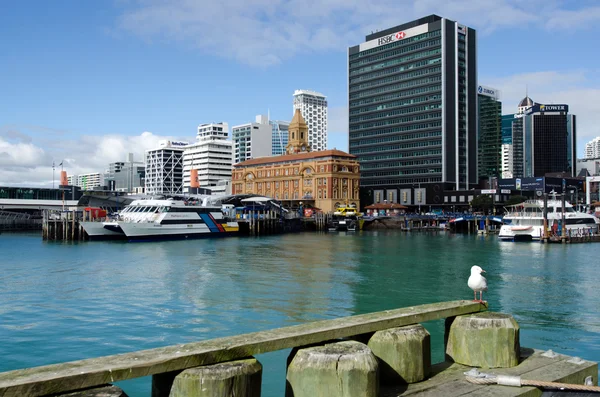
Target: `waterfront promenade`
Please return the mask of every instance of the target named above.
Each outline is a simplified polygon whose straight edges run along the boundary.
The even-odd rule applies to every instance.
[[[600,361],[600,297],[594,290],[600,281],[595,258],[596,244],[568,245],[502,243],[494,236],[406,233],[398,231],[371,232],[323,234],[313,233],[288,234],[257,238],[181,241],[144,244],[108,243],[44,243],[38,234],[28,236],[3,233],[0,237],[0,247],[6,259],[1,262],[3,287],[0,291],[0,330],[4,337],[0,344],[3,353],[2,371],[128,352],[265,330],[321,320],[442,301],[473,298],[466,284],[470,266],[476,264],[486,269],[490,290],[486,296],[491,310],[513,314],[521,328],[521,345]],[[263,366],[263,396],[282,396],[285,388],[285,364],[289,350],[257,355]],[[443,361],[443,321],[425,323],[432,337],[432,362]],[[132,397],[148,396],[151,382],[148,377],[118,383]]]

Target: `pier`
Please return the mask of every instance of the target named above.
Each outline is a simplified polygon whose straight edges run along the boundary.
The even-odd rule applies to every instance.
[[[490,368],[484,371],[500,375],[520,376],[540,382],[561,382],[581,385],[597,384],[598,368],[597,363],[550,352],[520,347],[518,323],[508,314],[488,312],[486,304],[470,301],[449,301],[307,323],[293,326],[172,346],[0,373],[0,397],[66,396],[77,397],[103,396],[114,397],[127,395],[112,383],[137,377],[152,376],[152,397],[231,396],[260,396],[262,373],[262,365],[252,356],[283,349],[292,348],[286,364],[286,397],[303,397],[323,395],[334,397],[429,395],[457,396],[480,394],[503,396],[540,396],[542,391],[533,386],[515,387],[469,382],[463,373],[475,367]],[[419,323],[445,319],[445,362],[432,365],[429,332]]]

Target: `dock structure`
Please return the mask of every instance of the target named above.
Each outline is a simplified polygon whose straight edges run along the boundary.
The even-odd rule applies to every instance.
[[[534,387],[515,387],[469,383],[463,373],[473,367],[486,367],[496,374],[519,375],[526,379],[563,382],[583,385],[586,380],[597,383],[598,363],[520,347],[518,325],[511,315],[488,312],[486,304],[470,301],[450,301],[364,314],[197,342],[0,373],[0,397],[68,396],[75,397],[97,396],[101,390],[104,396],[126,396],[113,382],[152,375],[152,397],[231,396],[260,396],[262,365],[252,356],[283,349],[293,348],[287,361],[286,382],[286,397],[298,397],[324,395],[335,397],[427,395],[454,396],[485,394],[500,396],[540,396],[542,391]],[[429,332],[419,323],[445,318],[445,362],[431,365]]]
[[[83,228],[80,224],[80,221],[85,221],[86,217],[91,220],[90,216],[83,211],[65,210],[66,211],[53,210],[44,210],[42,220],[42,239],[45,241],[81,241],[89,239]],[[101,221],[101,219],[97,219],[96,220]]]

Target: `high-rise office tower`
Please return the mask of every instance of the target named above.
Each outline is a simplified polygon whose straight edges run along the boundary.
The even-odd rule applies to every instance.
[[[183,169],[184,191],[187,192],[191,186],[192,169],[198,170],[198,182],[200,188],[210,188],[218,185],[220,180],[231,180],[232,158],[232,141],[228,139],[229,135],[229,128],[226,122],[219,123],[209,123],[199,125],[195,142],[186,147],[183,157]]]
[[[327,150],[327,102],[326,97],[322,94],[317,92],[306,90],[295,90],[293,97],[293,110],[299,109],[308,126],[308,143],[311,147],[313,151]]]
[[[523,119],[523,177],[540,177],[550,173],[567,172],[574,178],[576,171],[575,163],[576,159],[576,116],[568,113],[568,104],[535,104],[525,112]]]
[[[272,154],[273,156],[285,154],[285,149],[288,143],[289,135],[289,128],[290,122],[286,121],[272,120],[274,121],[269,121],[272,127]]]
[[[478,172],[479,179],[500,178],[502,159],[501,155],[502,137],[502,105],[499,99],[499,90],[485,86],[479,85],[478,88]]]
[[[444,189],[467,189],[477,184],[477,38],[475,30],[436,15],[426,17],[367,35],[365,42],[349,48],[349,152],[359,158],[361,165],[361,202],[368,204],[380,198],[401,197],[402,204],[442,204]],[[414,202],[406,198],[415,196]]]
[[[183,152],[188,143],[187,142],[161,141],[158,148],[145,151],[145,173],[146,177],[145,182],[145,192],[150,195],[155,194],[181,194],[183,191]]]
[[[233,165],[253,158],[263,157],[272,155],[272,128],[266,115],[257,115],[254,122],[244,124],[232,127],[233,157]]]

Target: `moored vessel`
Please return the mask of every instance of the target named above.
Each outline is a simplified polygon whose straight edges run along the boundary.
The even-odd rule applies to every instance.
[[[519,241],[538,241],[544,238],[544,200],[529,200],[522,203],[504,208],[506,213],[503,219],[505,224],[501,226],[499,236],[500,240]],[[592,215],[577,211],[570,203],[564,202],[564,222],[567,235],[587,233],[585,234],[593,234],[598,232],[598,219]],[[550,234],[558,234],[562,228],[563,216],[563,209],[561,200],[552,199],[547,201],[547,227],[551,230]]]
[[[145,200],[135,200],[115,217],[104,222],[81,222],[90,239],[125,239],[131,241],[181,239],[209,237],[222,237],[239,234],[239,225],[236,221],[225,216],[221,206],[207,206],[197,200],[149,199]]]

